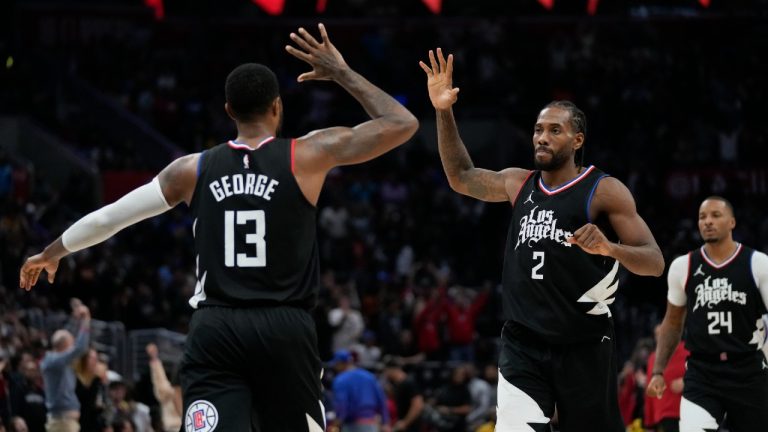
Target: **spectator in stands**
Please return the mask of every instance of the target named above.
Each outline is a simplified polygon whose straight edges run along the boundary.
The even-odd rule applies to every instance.
[[[154,396],[160,404],[163,432],[178,432],[182,423],[182,406],[181,389],[179,385],[172,385],[167,376],[161,360],[160,360],[157,346],[151,343],[146,346],[146,351],[149,357],[149,364]]]
[[[87,352],[90,336],[90,310],[75,298],[72,302],[72,317],[79,322],[79,329],[76,340],[68,330],[62,329],[56,331],[51,338],[51,343],[53,350],[47,352],[41,363],[41,367],[46,396],[45,400],[48,413],[48,420],[46,424],[46,432],[78,432],[80,428],[79,420],[80,414],[80,403],[75,392],[76,388],[76,376],[72,365],[75,360]]]
[[[356,367],[352,353],[347,350],[337,350],[329,364],[337,373],[332,386],[335,416],[334,426],[344,432],[376,432],[380,430],[390,431],[390,422],[386,399],[384,392],[375,375],[364,369]]]
[[[445,307],[448,322],[449,360],[455,361],[468,362],[474,361],[475,356],[473,343],[475,338],[476,324],[477,317],[485,305],[489,296],[490,290],[486,288],[479,292],[473,300],[470,300],[471,292],[465,289],[461,289],[454,298],[454,302],[448,302]]]
[[[398,417],[398,420],[393,424],[393,432],[420,432],[422,423],[421,418],[424,407],[424,398],[414,379],[405,372],[399,362],[393,359],[387,359],[385,363],[384,376],[391,386]]]
[[[441,432],[465,432],[467,424],[466,419],[472,408],[471,401],[471,396],[469,390],[467,369],[463,366],[456,366],[451,373],[451,380],[437,391],[434,399],[431,404],[430,416],[430,422]]]
[[[10,423],[10,427],[9,432],[31,432],[24,418],[17,416],[11,418]]]
[[[351,307],[350,298],[346,295],[342,295],[338,301],[338,307],[331,310],[328,315],[328,321],[333,329],[332,344],[334,351],[351,348],[357,341],[362,334],[365,327],[361,313],[357,310]]]
[[[105,413],[107,394],[106,388],[107,376],[107,366],[99,360],[97,351],[93,349],[89,349],[74,365],[75,373],[77,379],[75,392],[80,402],[80,425],[82,431],[100,431],[106,426]]]
[[[115,432],[119,430],[135,432],[152,432],[149,406],[128,398],[129,389],[122,377],[117,374],[113,374],[113,377],[109,383],[108,392],[110,400],[110,412],[107,417],[112,419],[112,426]]]
[[[11,414],[14,416],[19,416],[27,420],[28,425],[31,432],[45,432],[46,413],[45,394],[43,385],[43,381],[38,364],[28,353],[21,353],[18,373],[12,376],[10,392],[11,400]]]
[[[468,387],[471,398],[471,410],[466,418],[469,429],[474,430],[483,424],[491,420],[492,414],[495,410],[495,387],[492,387],[490,383],[478,375],[477,369],[473,364],[469,363],[464,366],[467,372],[469,378]]]

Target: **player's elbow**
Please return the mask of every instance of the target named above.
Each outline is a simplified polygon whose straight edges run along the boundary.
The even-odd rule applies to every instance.
[[[419,122],[417,118],[409,112],[406,114],[398,117],[394,122],[394,128],[396,132],[402,139],[403,143],[410,139],[415,134],[419,127]]]

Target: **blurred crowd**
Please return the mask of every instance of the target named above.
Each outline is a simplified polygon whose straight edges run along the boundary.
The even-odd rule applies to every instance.
[[[433,118],[418,61],[437,45],[456,56],[456,84],[463,89],[456,110],[460,122],[488,121],[509,123],[511,133],[471,153],[476,165],[496,169],[511,166],[531,167],[530,133],[537,111],[551,99],[568,98],[584,108],[589,120],[586,159],[627,183],[668,261],[698,245],[695,206],[703,194],[720,193],[735,202],[737,222],[736,239],[768,251],[768,191],[744,180],[754,172],[766,174],[758,150],[767,144],[762,124],[768,90],[761,71],[768,40],[765,27],[747,18],[726,18],[720,21],[675,19],[654,21],[612,20],[591,23],[472,18],[429,22],[329,23],[329,33],[351,66],[402,101],[423,121]],[[424,130],[410,143],[373,163],[331,171],[318,209],[322,272],[320,302],[314,312],[322,357],[330,360],[326,388],[333,390],[335,378],[356,368],[373,371],[395,430],[486,430],[494,408],[496,343],[501,324],[499,284],[509,209],[461,197],[449,189],[436,153],[429,143],[434,130]],[[183,207],[131,228],[103,244],[63,260],[54,287],[43,282],[28,294],[15,288],[22,258],[49,242],[94,205],[80,192],[82,179],[73,178],[66,186],[52,183],[27,160],[0,152],[0,414],[9,430],[43,431],[48,411],[41,362],[54,343],[33,318],[70,309],[70,297],[77,297],[96,319],[122,321],[128,329],[162,327],[185,333],[192,310],[186,303],[195,286],[190,217]],[[334,85],[295,83],[302,68],[282,51],[294,24],[260,22],[256,24],[176,21],[93,37],[76,44],[40,48],[38,53],[65,66],[57,74],[82,79],[188,151],[200,151],[234,137],[233,125],[223,112],[223,83],[227,73],[240,62],[257,61],[271,65],[280,79],[285,109],[284,136],[299,136],[315,128],[364,120],[363,110]],[[5,74],[14,85],[0,97],[0,114],[25,114],[51,129],[104,172],[147,169],[131,149],[138,143],[102,139],[109,127],[72,100],[62,101],[29,56]],[[143,385],[109,373],[109,359],[90,349],[75,361],[81,421],[99,422],[98,430],[173,430],[174,384],[150,384],[160,373],[149,367]],[[654,326],[660,321],[666,291],[665,280],[626,276],[613,309],[617,327],[620,360],[629,364],[621,372],[627,424],[644,417],[641,390]],[[674,181],[696,177],[701,183]],[[472,133],[463,135],[472,148]]]

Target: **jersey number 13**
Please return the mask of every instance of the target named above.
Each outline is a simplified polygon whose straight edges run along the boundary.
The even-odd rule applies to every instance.
[[[265,217],[265,210],[244,210],[242,211],[225,211],[225,227],[224,244],[225,258],[224,262],[227,267],[266,267]],[[246,225],[253,220],[255,227],[255,232],[250,232],[245,235],[245,243],[249,245],[255,245],[255,254],[251,255],[244,253],[235,253],[235,224],[240,225]]]

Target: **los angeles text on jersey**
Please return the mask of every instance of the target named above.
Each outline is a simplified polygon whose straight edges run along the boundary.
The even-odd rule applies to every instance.
[[[252,195],[260,197],[268,201],[271,200],[271,196],[279,182],[262,174],[257,174],[249,173],[247,174],[238,174],[222,176],[219,180],[215,180],[210,183],[209,187],[216,201],[219,202],[228,197],[235,195]]]
[[[747,301],[746,293],[738,291],[732,289],[732,285],[727,278],[711,278],[709,275],[703,282],[695,287],[695,291],[697,296],[693,311],[702,305],[711,308],[722,301],[730,301],[738,304],[745,305]]]
[[[520,220],[520,228],[515,249],[522,243],[527,243],[530,247],[531,243],[536,243],[542,239],[549,239],[568,247],[573,246],[565,240],[572,236],[572,232],[563,229],[557,228],[558,219],[555,217],[554,210],[546,210],[544,209],[538,210],[538,205],[532,209],[528,215],[523,216]]]

